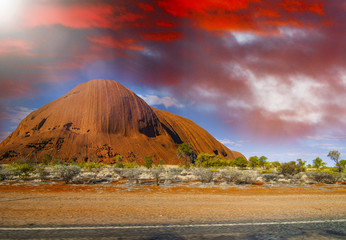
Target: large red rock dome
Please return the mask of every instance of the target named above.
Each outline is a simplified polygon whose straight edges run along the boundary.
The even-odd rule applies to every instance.
[[[103,80],[95,80],[81,84],[62,97],[45,105],[27,116],[19,125],[15,131],[0,144],[0,162],[9,162],[22,157],[33,157],[42,158],[45,153],[63,160],[79,159],[83,160],[96,157],[105,162],[111,162],[118,153],[126,159],[130,155],[140,161],[147,155],[152,155],[155,162],[162,160],[166,163],[177,164],[176,150],[179,143],[190,142],[198,153],[202,152],[219,154],[223,157],[233,159],[240,154],[230,150],[219,142],[206,131],[190,120],[165,111],[152,108],[133,92],[115,81]]]

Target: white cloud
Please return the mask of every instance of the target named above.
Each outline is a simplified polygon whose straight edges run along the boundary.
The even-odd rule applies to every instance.
[[[308,139],[319,141],[337,141],[344,140],[346,139],[346,135],[321,135],[319,136],[306,136],[307,140]]]
[[[164,105],[166,109],[167,108],[174,106],[175,107],[182,108],[183,106],[184,105],[180,104],[176,98],[165,96],[167,97],[161,97],[153,95],[147,95],[145,96],[139,95],[148,105],[152,106],[159,105]]]
[[[10,122],[14,123],[18,123],[33,111],[37,110],[35,109],[24,107],[18,107],[14,108],[7,108],[5,114],[0,118],[10,120]]]
[[[250,83],[256,100],[255,104],[266,111],[277,114],[280,119],[293,122],[306,122],[314,124],[318,123],[323,120],[324,114],[323,110],[320,105],[323,105],[324,101],[317,93],[325,87],[325,85],[314,81],[306,77],[300,76],[296,76],[288,78],[285,84],[282,79],[278,79],[269,76],[258,78],[250,71],[244,70],[248,75],[249,83]]]
[[[244,142],[245,142],[244,140],[240,140],[236,141],[236,142],[229,139],[217,139],[219,142],[225,145],[235,147],[242,147]]]
[[[232,34],[235,38],[239,44],[243,44],[250,43],[256,40],[257,38],[258,40],[258,36],[257,36],[254,34],[243,32],[233,32]]]

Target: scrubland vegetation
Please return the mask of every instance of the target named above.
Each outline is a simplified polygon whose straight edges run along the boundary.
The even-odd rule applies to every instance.
[[[182,143],[177,150],[177,155],[181,162],[178,166],[167,166],[160,162],[160,164],[155,164],[151,156],[146,156],[143,160],[144,164],[140,166],[134,161],[125,161],[121,155],[116,156],[114,165],[106,165],[100,162],[97,158],[92,159],[87,162],[75,162],[64,163],[53,157],[46,155],[40,163],[31,159],[21,159],[13,163],[6,166],[0,165],[0,181],[62,181],[66,183],[78,183],[82,184],[105,183],[124,181],[130,184],[144,184],[167,185],[180,182],[189,183],[200,182],[204,184],[221,184],[225,185],[232,184],[310,184],[318,183],[329,184],[346,184],[346,175],[345,170],[346,160],[339,160],[340,154],[338,151],[331,151],[328,155],[335,163],[335,167],[326,167],[326,163],[319,157],[313,160],[313,164],[306,166],[306,162],[299,159],[285,163],[273,162],[268,162],[265,156],[258,157],[254,156],[250,157],[248,161],[241,157],[231,160],[222,159],[219,155],[203,153],[196,156],[191,145]]]

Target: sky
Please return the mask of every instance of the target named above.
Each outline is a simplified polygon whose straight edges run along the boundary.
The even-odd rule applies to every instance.
[[[318,156],[332,166],[327,154],[331,150],[338,150],[343,160],[346,156],[346,1],[336,0],[162,0],[0,0],[0,141],[6,138],[30,112],[63,95],[79,84],[94,79],[106,79],[118,81],[139,95],[150,105],[188,118],[194,121],[231,149],[242,152],[246,156],[267,156],[269,161],[287,162],[300,158],[310,163]]]

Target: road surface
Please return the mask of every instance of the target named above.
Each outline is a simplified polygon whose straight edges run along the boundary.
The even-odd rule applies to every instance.
[[[268,239],[327,239],[346,239],[346,219],[323,219],[318,220],[277,221],[253,222],[231,222],[178,224],[122,225],[69,226],[41,226],[10,227],[0,226],[0,239],[132,239],[156,240],[163,239],[171,240],[175,239],[179,240],[184,239],[215,239],[219,240],[226,239],[249,239],[253,240]]]

